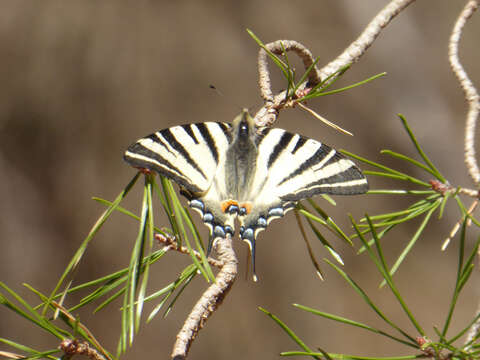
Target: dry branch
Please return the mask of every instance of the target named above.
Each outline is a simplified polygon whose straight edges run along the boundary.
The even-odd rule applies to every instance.
[[[173,360],[180,360],[185,359],[192,343],[198,332],[204,325],[207,320],[220,305],[234,283],[237,273],[237,267],[238,261],[232,246],[232,239],[229,234],[227,237],[216,241],[215,245],[218,256],[218,260],[224,264],[216,277],[216,281],[207,289],[193,308],[191,312],[177,336],[177,339],[173,349],[172,356]]]

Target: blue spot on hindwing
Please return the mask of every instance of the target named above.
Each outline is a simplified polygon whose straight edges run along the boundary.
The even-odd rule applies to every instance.
[[[267,226],[267,220],[263,217],[259,217],[257,221],[257,225],[264,228]]]
[[[190,201],[190,207],[201,210],[203,213],[204,209],[204,205],[203,201],[196,199],[194,199]]]
[[[210,213],[205,213],[203,216],[203,221],[206,223],[212,223],[214,218],[212,214]]]
[[[237,205],[233,205],[233,204],[229,206],[227,210],[228,213],[231,214],[239,213],[239,207]]]
[[[271,217],[282,217],[284,215],[284,211],[283,208],[271,208],[268,212],[268,216]]]
[[[214,233],[214,237],[216,237],[225,238],[226,234],[224,228],[222,226],[218,225],[216,226],[215,227],[213,233]]]
[[[232,236],[234,235],[234,231],[232,227],[228,225],[227,224],[224,228],[225,232],[231,235]]]
[[[253,241],[254,239],[254,232],[252,228],[245,228],[243,232],[241,236],[242,236],[242,239],[247,239],[245,240]]]

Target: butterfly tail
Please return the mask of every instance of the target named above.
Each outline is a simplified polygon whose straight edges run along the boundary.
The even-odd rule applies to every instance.
[[[244,241],[248,244],[251,256],[252,275],[255,282],[258,280],[256,273],[255,261],[256,245],[255,237],[254,232],[252,228],[250,228],[244,229],[243,226],[240,230],[240,234],[243,241]]]

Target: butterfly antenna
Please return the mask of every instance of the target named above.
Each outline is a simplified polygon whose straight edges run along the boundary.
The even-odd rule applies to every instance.
[[[209,84],[208,87],[212,90],[220,97],[227,100],[229,104],[229,105],[233,106],[238,109],[239,112],[243,111],[244,107],[245,106],[241,106],[237,103],[232,100],[231,96],[226,95],[219,90],[214,84]],[[259,103],[255,105],[255,107],[259,106],[264,103]]]
[[[222,97],[224,96],[222,92],[221,93],[219,89],[217,89],[217,87],[215,85],[211,84],[209,84],[209,88],[215,91],[217,95],[221,96]]]

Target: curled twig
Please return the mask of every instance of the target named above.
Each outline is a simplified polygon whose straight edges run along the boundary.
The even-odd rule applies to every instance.
[[[467,116],[465,132],[465,161],[470,175],[476,186],[480,186],[480,171],[475,156],[475,150],[474,146],[475,136],[475,129],[480,109],[479,95],[460,62],[458,55],[458,46],[462,33],[463,28],[466,22],[472,15],[479,5],[478,1],[473,0],[468,2],[462,11],[452,31],[449,44],[449,59],[452,70],[457,78],[463,90],[469,106],[469,110]]]
[[[411,3],[416,0],[392,0],[389,4],[380,11],[368,25],[359,37],[349,46],[335,59],[319,70],[315,68],[310,72],[308,81],[298,89],[305,89],[305,86],[313,86],[321,80],[319,79],[325,79],[338,72],[347,65],[357,62],[360,58],[373,43],[380,33],[391,21],[398,14]],[[260,48],[259,55],[259,79],[260,89],[265,102],[263,107],[254,115],[255,124],[260,127],[269,126],[275,122],[278,116],[279,110],[292,104],[285,103],[285,90],[274,96],[270,86],[270,75],[266,63],[267,59],[265,50]],[[294,51],[299,54],[303,61],[306,69],[314,62],[314,58],[309,50],[299,43],[287,40],[282,40],[265,45],[272,53],[274,48],[283,47],[287,51]],[[330,81],[335,80],[333,76]],[[291,43],[292,47],[288,47]]]
[[[303,45],[297,41],[289,40],[277,40],[266,45],[266,48],[274,54],[279,55],[289,51],[295,52],[302,60],[305,69],[307,69],[314,64],[314,58],[311,52]],[[268,58],[267,53],[264,49],[260,49],[258,56],[259,84],[261,95],[265,102],[266,103],[274,103],[274,96],[271,87],[270,76],[268,68]],[[310,86],[314,86],[321,82],[321,78],[318,70],[315,66],[309,73],[307,82]]]
[[[210,316],[219,306],[231,288],[236,278],[238,261],[232,246],[232,239],[230,235],[226,235],[228,237],[217,240],[215,244],[219,260],[223,265],[216,277],[216,281],[207,289],[197,303],[196,303],[180,331],[177,335],[177,339],[174,346],[172,354],[172,359],[179,360],[185,359],[192,343],[198,332],[204,325]]]

